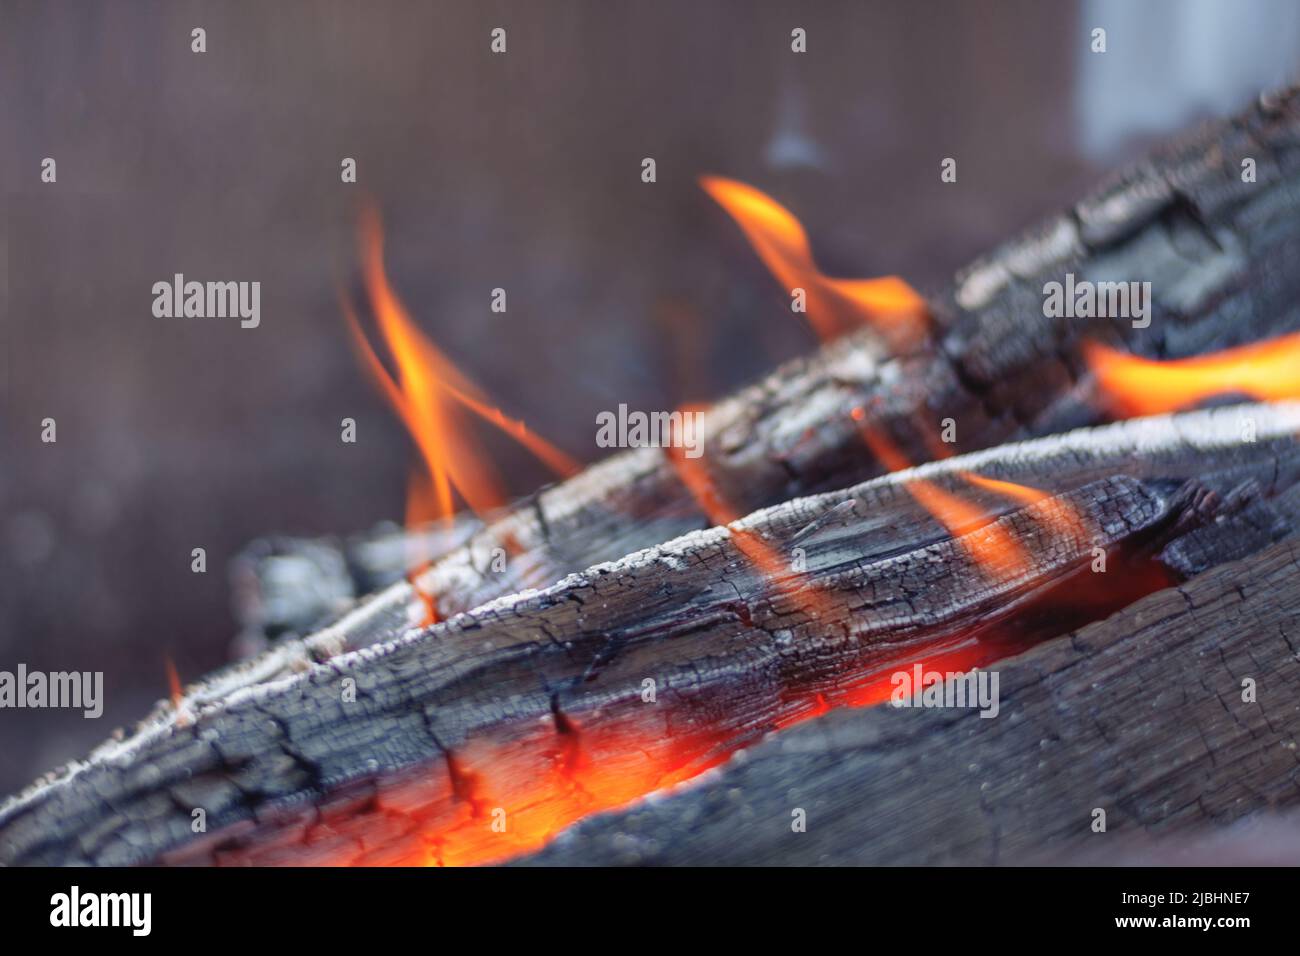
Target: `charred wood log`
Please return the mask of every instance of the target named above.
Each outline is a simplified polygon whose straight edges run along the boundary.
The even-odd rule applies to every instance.
[[[876,479],[853,489],[789,502],[577,574],[547,589],[510,596],[398,641],[338,656],[302,674],[156,715],[128,739],[112,743],[0,808],[0,862],[452,862],[497,860],[531,848],[569,822],[694,775],[768,734],[841,705],[874,702],[893,671],[920,659],[982,665],[1092,620],[1213,561],[1213,536],[1227,533],[1246,552],[1291,535],[1300,520],[1300,405],[1252,405],[1134,421],[987,451]],[[984,517],[955,537],[926,510],[936,490],[976,504]],[[1045,490],[1029,504],[1002,489],[1026,485]],[[192,820],[201,809],[208,831],[196,836]],[[495,828],[498,811],[512,823]]]
[[[1208,571],[1179,587],[1159,591],[1115,615],[1000,664],[1001,711],[997,720],[981,720],[974,711],[879,708],[837,712],[762,743],[713,777],[667,798],[584,822],[524,863],[557,865],[644,864],[971,864],[1146,862],[1238,863],[1262,858],[1236,843],[1235,858],[1225,857],[1223,839],[1189,856],[1206,829],[1296,803],[1296,746],[1300,731],[1300,541],[1292,536],[1252,556]],[[792,832],[792,809],[806,812],[806,831]],[[1274,856],[1271,862],[1295,864],[1293,840],[1289,858]]]
[[[404,579],[409,570],[420,568],[463,545],[483,524],[467,515],[459,515],[449,528],[441,522],[407,532],[389,523],[371,532],[343,537],[304,538],[279,535],[255,540],[233,559],[230,574],[235,609],[244,642],[254,648],[285,635],[304,635],[342,616],[363,597]]]
[[[1060,215],[965,269],[950,289],[930,299],[931,336],[907,354],[888,354],[870,331],[841,340],[808,359],[796,361],[710,410],[704,422],[705,460],[716,491],[738,515],[797,496],[852,484],[887,470],[864,450],[854,409],[893,440],[911,461],[928,461],[943,419],[956,424],[956,449],[968,451],[1097,422],[1104,418],[1077,349],[1084,337],[1100,338],[1151,356],[1180,357],[1300,328],[1300,118],[1300,92],[1269,96],[1232,122],[1214,125],[1159,152]],[[444,618],[523,587],[543,586],[567,574],[709,525],[659,449],[641,449],[618,455],[496,517],[463,544],[434,548],[432,565],[409,585],[398,549],[393,564],[334,577],[338,592],[307,603],[271,627],[302,633],[382,579],[398,582],[303,642],[291,641],[194,694],[202,700],[401,633],[423,619],[430,599]],[[1129,319],[1044,316],[1043,284],[1069,276],[1085,281],[1151,282],[1150,327],[1138,328]],[[258,624],[259,577],[244,575],[255,609],[246,617]],[[1256,160],[1257,182],[1242,182],[1242,159]]]

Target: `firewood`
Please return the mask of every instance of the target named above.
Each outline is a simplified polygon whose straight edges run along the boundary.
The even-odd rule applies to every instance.
[[[957,434],[951,450],[967,451],[1098,422],[1106,417],[1078,353],[1081,340],[1095,337],[1150,356],[1179,357],[1249,341],[1300,327],[1300,273],[1293,268],[1300,242],[1300,93],[1294,90],[1263,99],[1242,116],[1207,128],[1153,155],[1066,211],[960,272],[951,288],[930,299],[931,336],[905,354],[890,354],[871,330],[855,334],[784,366],[758,384],[714,406],[704,419],[705,458],[711,483],[737,514],[863,480],[887,470],[864,447],[854,409],[894,442],[911,462],[928,461],[947,419]],[[444,618],[521,588],[546,585],[568,574],[710,524],[659,449],[635,449],[613,457],[493,518],[464,544],[434,547],[430,566],[409,585],[401,549],[387,549],[391,565],[365,564],[361,581],[332,576],[338,593],[319,595],[270,625],[302,634],[382,580],[397,583],[303,641],[293,640],[193,693],[202,700],[398,634],[425,619],[428,600]],[[1154,302],[1146,329],[1125,320],[1045,315],[1045,286],[1069,276],[1085,281],[1149,281]],[[248,574],[252,627],[267,595]],[[1255,159],[1258,181],[1242,182],[1241,161]]]
[[[771,732],[858,700],[919,654],[988,662],[1108,613],[1212,559],[1213,549],[1185,544],[1227,526],[1243,548],[1259,549],[1294,532],[1300,521],[1300,405],[1247,405],[1121,423],[998,448],[885,476],[847,490],[782,503],[726,527],[711,528],[573,575],[546,589],[508,596],[396,641],[337,656],[307,672],[167,711],[0,808],[0,862],[450,862],[504,858],[537,846],[539,819],[557,827],[708,767]],[[926,510],[922,489],[941,489],[975,504],[986,517],[956,538]],[[1042,489],[1045,496],[1028,505],[967,475]],[[193,832],[199,810],[207,829]]]
[[[1296,745],[1300,730],[1300,540],[1293,536],[1250,557],[1212,569],[1177,588],[1161,590],[1113,616],[999,664],[1002,699],[999,720],[982,720],[972,711],[880,708],[840,711],[775,737],[728,764],[722,773],[670,797],[584,822],[524,863],[552,865],[675,864],[885,865],[1170,862],[1220,865],[1260,858],[1260,853],[1224,855],[1223,828],[1250,815],[1295,805]],[[806,832],[793,833],[790,818],[795,807],[806,813]],[[1188,855],[1211,826],[1218,844]]]
[[[468,514],[460,514],[449,525],[439,522],[406,531],[389,522],[365,534],[308,538],[278,535],[257,539],[241,551],[232,562],[230,575],[239,622],[249,644],[262,643],[288,634],[305,635],[354,608],[358,598],[380,590],[404,578],[408,571],[419,568],[464,544],[483,524]]]

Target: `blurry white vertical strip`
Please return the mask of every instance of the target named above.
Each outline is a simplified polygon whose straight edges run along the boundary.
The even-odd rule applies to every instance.
[[[822,151],[807,129],[807,112],[806,95],[797,81],[791,80],[781,85],[773,130],[764,151],[764,158],[768,166],[775,170],[799,169],[820,169],[824,167],[825,161]]]
[[[1115,154],[1131,136],[1168,134],[1199,117],[1232,113],[1258,92],[1300,78],[1300,4],[1294,0],[1082,0],[1078,25],[1077,119],[1080,148],[1093,159],[1106,160]],[[1106,53],[1092,52],[1094,29],[1106,30]]]

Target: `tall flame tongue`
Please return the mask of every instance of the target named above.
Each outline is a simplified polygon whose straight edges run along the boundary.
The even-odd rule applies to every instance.
[[[1300,398],[1300,333],[1293,333],[1272,339],[1203,356],[1167,361],[1150,360],[1120,352],[1095,342],[1084,342],[1083,356],[1096,377],[1102,397],[1119,415],[1136,416],[1176,411],[1217,395],[1240,394],[1264,401]]]
[[[924,335],[927,322],[926,301],[903,280],[894,276],[872,279],[837,279],[824,276],[815,264],[807,236],[797,219],[781,205],[751,186],[722,177],[708,176],[700,178],[701,187],[734,218],[768,268],[791,295],[799,287],[807,294],[807,316],[821,339],[830,340],[843,330],[838,316],[846,311],[885,334],[890,341],[900,346],[912,344]]]
[[[527,429],[523,422],[507,417],[419,330],[391,285],[384,269],[382,228],[377,212],[368,208],[361,213],[360,246],[363,276],[374,320],[397,372],[394,379],[371,345],[349,300],[341,295],[342,308],[365,366],[413,439],[420,454],[422,467],[413,470],[408,486],[406,520],[409,528],[434,520],[449,521],[455,513],[457,495],[477,516],[504,505],[508,501],[503,482],[465,423],[465,409],[512,437],[558,475],[568,477],[580,469],[578,462]],[[426,623],[433,617],[433,598],[421,594],[429,612]]]

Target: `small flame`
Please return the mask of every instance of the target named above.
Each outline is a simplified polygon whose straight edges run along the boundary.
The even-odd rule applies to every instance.
[[[169,696],[174,710],[179,710],[183,697],[182,685],[175,665],[170,655],[165,655],[165,666],[169,689]]]
[[[923,335],[927,323],[926,301],[901,278],[894,276],[872,279],[833,279],[822,274],[814,262],[808,238],[802,226],[790,212],[757,189],[736,181],[714,176],[701,177],[701,187],[735,219],[762,260],[788,292],[800,287],[807,293],[807,316],[821,339],[830,341],[840,330],[836,321],[837,306],[845,308],[901,345],[913,343]]]
[[[1126,416],[1141,416],[1176,411],[1216,395],[1241,394],[1263,401],[1300,398],[1300,332],[1203,356],[1168,361],[1150,360],[1123,353],[1093,341],[1083,343],[1083,356],[1096,377],[1102,396],[1116,413]]]
[[[1023,573],[1031,567],[1027,556],[1006,530],[996,523],[996,519],[980,508],[945,490],[929,480],[911,479],[904,486],[917,502],[955,538],[961,538],[963,545],[971,556],[991,578],[1000,579]],[[890,472],[902,471],[912,466],[907,458],[882,430],[867,423],[864,409],[857,407],[851,415],[858,423],[860,433],[874,456]]]
[[[173,660],[169,654],[164,654],[164,661],[169,691],[169,697],[175,716],[175,720],[178,726],[186,726],[190,724],[193,718],[193,714],[185,705],[183,687]]]
[[[989,478],[973,472],[966,471],[959,473],[963,479],[985,489],[1020,502],[1028,506],[1038,506],[1052,498],[1047,492],[1027,486],[1003,480]]]
[[[730,526],[741,517],[737,510],[721,496],[703,464],[703,459],[690,459],[675,444],[665,448],[669,459],[686,489],[711,523],[718,526]],[[776,550],[755,533],[744,529],[731,528],[732,540],[766,578],[776,580],[786,575],[789,569]]]
[[[779,550],[754,531],[733,526],[743,515],[723,496],[708,473],[703,457],[695,459],[689,458],[675,437],[664,449],[679,478],[700,509],[713,525],[727,527],[733,543],[766,580],[822,616],[830,614],[824,594],[790,579],[796,574],[790,561],[786,560]],[[697,409],[689,407],[683,409],[684,415],[693,413]]]
[[[1083,517],[1078,511],[1047,492],[1028,486],[1004,480],[990,478],[971,472],[965,471],[960,473],[960,477],[972,484],[1024,504],[1044,523],[1056,526],[1058,530],[1081,542],[1090,540],[1092,536]]]
[[[906,484],[907,489],[926,510],[956,538],[961,539],[964,547],[992,579],[1010,578],[1026,572],[1030,566],[1027,557],[1008,531],[996,523],[996,519],[978,507],[928,481],[914,480]]]
[[[981,509],[928,481],[915,478],[904,485],[922,507],[946,528],[953,537],[961,537],[980,530],[982,534],[964,542],[972,556],[991,577],[1013,576],[1029,571],[1028,557],[1008,532],[993,524],[994,519]],[[989,478],[970,471],[960,471],[957,476],[972,485],[1021,503],[1041,522],[1083,543],[1091,538],[1085,521],[1077,511],[1047,492],[1028,486],[1004,480]],[[878,461],[891,473],[910,468],[912,463],[882,430],[867,423],[865,408],[855,407],[850,415],[858,424],[861,435]],[[926,429],[922,434],[935,458],[950,457],[951,451]]]
[[[530,431],[524,423],[507,417],[419,330],[391,285],[383,267],[383,238],[379,215],[371,208],[362,214],[360,239],[363,274],[376,325],[397,369],[394,379],[370,344],[349,301],[343,296],[341,304],[363,362],[414,440],[421,455],[423,469],[413,473],[408,487],[407,526],[434,520],[448,520],[455,514],[454,491],[476,515],[504,505],[508,500],[502,481],[465,425],[462,409],[466,409],[509,435],[557,474],[566,478],[581,469],[578,462]]]

